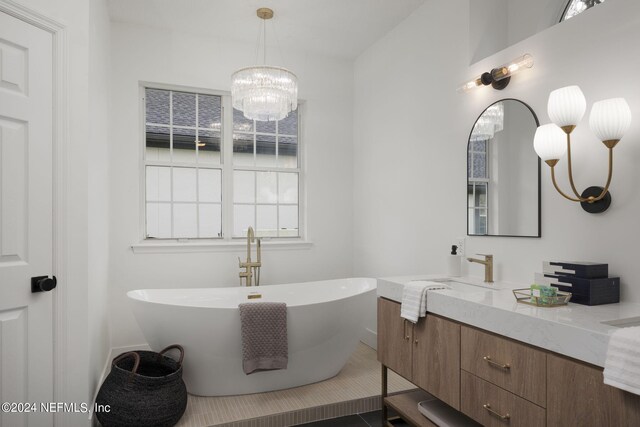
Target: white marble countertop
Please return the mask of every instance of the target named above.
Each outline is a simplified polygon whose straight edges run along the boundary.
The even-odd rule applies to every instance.
[[[600,322],[640,316],[640,304],[627,302],[594,306],[587,306],[573,303],[560,307],[537,307],[516,302],[512,289],[528,288],[529,285],[501,282],[488,285],[483,283],[481,279],[466,277],[449,278],[445,275],[424,274],[419,275],[379,278],[377,292],[379,296],[396,301],[401,302],[403,285],[411,280],[450,281],[458,282],[475,286],[462,286],[465,290],[441,290],[429,291],[427,302],[427,312],[439,315],[520,341],[599,366],[603,367],[610,333],[618,328]]]

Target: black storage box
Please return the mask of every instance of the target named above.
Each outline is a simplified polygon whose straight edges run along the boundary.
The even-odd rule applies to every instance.
[[[620,300],[620,278],[616,277],[608,278],[587,279],[576,277],[535,273],[535,280],[537,284],[553,286],[563,291],[572,293],[571,302],[587,305],[597,305],[613,303],[618,303]]]
[[[543,264],[543,274],[547,274],[563,276],[569,276],[583,278],[587,279],[606,278],[608,277],[608,264],[589,262],[571,262],[549,261],[545,261]]]

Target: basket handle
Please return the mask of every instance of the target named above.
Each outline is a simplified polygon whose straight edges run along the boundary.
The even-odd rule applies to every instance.
[[[119,362],[124,359],[129,357],[133,357],[134,359],[134,365],[128,380],[128,383],[133,379],[137,372],[140,362],[140,357],[138,353],[134,352],[128,352],[122,354],[114,359],[113,358],[112,365],[115,365],[114,366]]]
[[[179,367],[180,365],[181,367],[184,357],[184,349],[181,345],[175,344],[167,347],[162,350],[158,353],[158,360],[160,360],[161,356],[168,351],[173,349],[177,349],[180,353],[179,359],[177,362]]]

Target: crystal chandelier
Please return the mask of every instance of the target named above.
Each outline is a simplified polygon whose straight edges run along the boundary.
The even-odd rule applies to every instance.
[[[296,75],[285,68],[266,65],[266,20],[273,18],[273,10],[266,8],[259,8],[256,15],[263,20],[263,64],[240,69],[233,73],[231,89],[233,107],[243,112],[246,118],[259,121],[276,121],[284,119],[291,111],[297,108],[298,85]]]
[[[486,115],[490,121],[494,124],[495,132],[503,131],[504,127],[504,107],[502,102],[497,102],[486,109],[485,113],[482,115],[485,116]]]
[[[502,102],[497,102],[485,110],[474,126],[470,139],[475,142],[478,141],[484,141],[492,139],[496,132],[501,132],[504,128],[504,107]]]

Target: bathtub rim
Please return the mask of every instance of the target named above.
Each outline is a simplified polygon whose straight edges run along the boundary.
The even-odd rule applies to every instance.
[[[255,292],[268,287],[277,287],[319,284],[317,283],[335,282],[345,280],[363,280],[370,284],[369,289],[344,296],[323,301],[298,304],[287,304],[288,308],[304,307],[325,304],[360,296],[369,292],[376,291],[377,287],[377,279],[369,277],[347,277],[349,278],[332,279],[269,285],[265,285],[257,287],[231,286],[196,288],[145,288],[137,289],[126,292],[126,296],[131,303],[142,303],[191,309],[238,310],[238,306],[221,307],[193,304],[184,304],[177,302],[160,301],[145,299],[139,296],[141,291],[192,291],[216,289],[246,289],[251,290],[255,289]],[[237,303],[256,303],[261,302],[260,299],[246,299]]]

